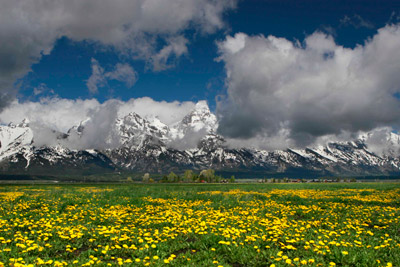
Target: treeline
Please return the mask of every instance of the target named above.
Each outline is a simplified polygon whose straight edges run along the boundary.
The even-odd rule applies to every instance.
[[[171,171],[168,175],[164,175],[158,182],[163,183],[178,183],[182,182],[191,183],[235,183],[235,176],[232,175],[230,178],[225,178],[219,175],[215,175],[215,170],[211,169],[203,170],[200,173],[196,173],[192,170],[187,170],[181,175],[176,174]],[[142,178],[143,183],[150,183],[157,182],[152,178],[151,178],[149,173],[145,173]]]

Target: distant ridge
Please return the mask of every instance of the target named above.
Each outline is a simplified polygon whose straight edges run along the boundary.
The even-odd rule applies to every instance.
[[[171,171],[181,172],[186,169],[198,170],[212,168],[221,172],[230,173],[238,172],[244,174],[248,173],[273,174],[280,176],[319,176],[331,175],[354,176],[372,176],[377,175],[388,176],[400,174],[400,161],[395,148],[381,157],[369,150],[367,145],[368,133],[355,140],[344,142],[330,142],[324,146],[310,147],[303,149],[292,149],[269,151],[251,148],[232,149],[227,146],[224,137],[217,133],[218,122],[216,117],[209,109],[205,101],[201,101],[181,121],[170,126],[163,123],[156,117],[143,117],[133,112],[115,121],[113,139],[116,143],[113,147],[99,150],[90,149],[80,150],[69,149],[67,145],[69,138],[84,138],[89,121],[84,121],[73,127],[66,133],[57,133],[57,145],[36,147],[33,132],[27,119],[20,123],[0,127],[0,172],[6,174],[56,174],[60,172],[76,174],[87,174],[124,171],[138,172],[165,173]],[[400,136],[391,132],[386,139],[389,147],[397,148],[400,144]]]

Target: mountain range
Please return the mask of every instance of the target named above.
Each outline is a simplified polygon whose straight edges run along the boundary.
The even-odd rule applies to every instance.
[[[200,101],[182,120],[172,125],[166,125],[156,117],[143,117],[133,112],[116,119],[113,128],[103,142],[106,146],[95,149],[72,149],[71,142],[84,139],[88,135],[90,120],[86,120],[63,133],[51,130],[52,135],[57,137],[53,145],[37,145],[34,135],[34,131],[27,120],[14,124],[0,126],[0,173],[5,174],[73,174],[85,174],[121,172],[122,171],[140,173],[146,172],[163,174],[172,171],[180,173],[187,169],[199,170],[211,168],[223,173],[240,173],[244,176],[271,176],[308,177],[325,176],[388,176],[400,174],[400,159],[398,151],[400,144],[400,135],[389,133],[384,136],[387,147],[392,148],[381,154],[374,153],[367,145],[371,133],[366,133],[353,140],[342,142],[328,142],[324,145],[299,149],[288,148],[284,150],[269,151],[255,148],[233,148],[228,145],[224,137],[217,133],[218,123],[216,116],[211,112],[205,101]]]

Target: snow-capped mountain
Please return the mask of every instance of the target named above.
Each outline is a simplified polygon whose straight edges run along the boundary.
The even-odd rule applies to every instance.
[[[7,126],[0,126],[0,162],[7,158],[12,156],[17,153],[20,153],[26,156],[28,156],[30,152],[30,147],[32,143],[33,138],[33,134],[32,130],[28,126],[28,120],[23,120],[22,122],[16,125],[11,123]]]
[[[124,147],[135,148],[144,146],[149,138],[153,138],[162,142],[168,141],[169,127],[163,123],[157,118],[154,117],[149,120],[143,118],[137,114],[132,112],[122,118],[117,119],[115,127],[120,139],[120,147]]]
[[[4,173],[37,173],[46,174],[54,172],[54,175],[61,171],[70,173],[79,172],[87,170],[107,170],[111,171],[115,170],[115,166],[109,158],[102,153],[92,150],[84,150],[78,151],[69,149],[60,145],[44,147],[39,147],[35,146],[33,132],[27,120],[23,120],[20,124],[10,124],[7,126],[0,126],[0,171]],[[57,138],[63,139],[68,137],[68,134],[63,134],[53,131]],[[78,130],[79,126],[74,128]]]
[[[383,132],[362,134],[355,140],[344,142],[331,142],[326,145],[299,149],[289,148],[285,150],[269,151],[249,148],[233,149],[227,146],[224,138],[216,133],[218,125],[216,116],[210,112],[206,102],[201,101],[179,122],[168,126],[155,117],[143,117],[136,113],[132,112],[116,120],[109,133],[116,136],[118,141],[113,148],[77,150],[68,148],[68,142],[87,136],[87,126],[90,121],[86,120],[73,127],[65,134],[57,134],[58,145],[40,147],[36,145],[33,131],[27,121],[0,127],[0,168],[3,173],[12,172],[38,173],[57,172],[64,170],[89,173],[94,172],[130,171],[139,172],[165,173],[173,170],[179,172],[188,169],[200,170],[210,168],[226,172],[256,173],[260,175],[277,174],[292,176],[325,175],[400,175],[400,136],[394,133]],[[195,145],[180,149],[176,144],[188,144],[195,140]],[[378,150],[374,145],[377,140],[385,145],[383,150]]]
[[[196,104],[194,109],[188,114],[179,122],[173,125],[170,129],[170,135],[171,139],[182,139],[186,136],[194,133],[202,131],[205,133],[214,133],[218,127],[217,119],[215,115],[211,113],[206,101],[201,101]]]

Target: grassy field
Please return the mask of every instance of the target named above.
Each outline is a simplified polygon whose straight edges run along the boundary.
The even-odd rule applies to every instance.
[[[104,185],[36,185],[0,186],[0,266],[87,266],[91,265],[102,266],[134,265],[139,266],[353,266],[400,266],[400,183],[369,183],[343,184],[296,184],[170,185],[161,184],[147,185],[136,184]]]

